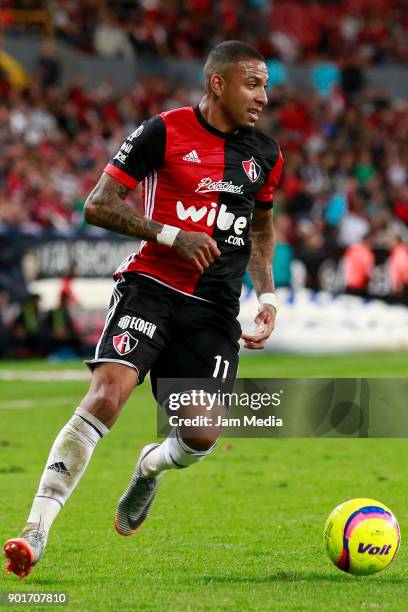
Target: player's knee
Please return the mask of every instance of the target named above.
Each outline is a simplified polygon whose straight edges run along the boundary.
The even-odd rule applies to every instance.
[[[221,427],[222,419],[225,415],[225,410],[224,406],[218,404],[214,405],[209,404],[208,398],[204,395],[199,404],[192,402],[180,410],[180,417],[183,419],[180,428],[180,434],[182,439],[188,447],[198,452],[205,452],[212,448],[215,444],[221,432],[222,426]]]
[[[193,450],[201,452],[210,450],[215,444],[217,440],[217,435],[205,435],[201,437],[186,438],[182,438],[184,443]]]
[[[126,366],[114,364],[103,364],[94,371],[91,387],[87,395],[81,403],[81,407],[90,412],[104,424],[109,428],[113,425],[120,413],[122,407],[137,383],[137,376],[136,371]]]
[[[92,414],[108,427],[111,427],[119,414],[121,406],[120,397],[120,386],[108,377],[107,379],[98,383],[100,384],[94,385],[81,405],[86,410]]]
[[[91,412],[104,423],[114,417],[120,409],[119,397],[119,393],[115,393],[114,389],[103,386],[93,393],[92,407]]]

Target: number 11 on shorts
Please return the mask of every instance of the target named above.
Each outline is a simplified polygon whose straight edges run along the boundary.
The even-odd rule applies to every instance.
[[[229,361],[227,360],[223,360],[221,355],[216,355],[214,358],[216,362],[215,367],[213,374],[213,378],[217,378],[220,372],[222,361],[224,365],[222,380],[226,379],[227,374],[229,366]]]

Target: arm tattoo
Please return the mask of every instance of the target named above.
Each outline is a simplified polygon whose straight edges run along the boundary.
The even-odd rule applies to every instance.
[[[251,226],[252,232],[252,243],[251,254],[247,268],[254,286],[257,295],[274,291],[272,264],[274,248],[274,230],[273,225],[272,210],[265,211],[258,209],[254,209]]]
[[[98,183],[89,195],[86,201],[84,211],[85,218],[88,223],[94,225],[125,235],[145,240],[156,240],[157,233],[161,230],[162,224],[138,215],[132,207],[124,202],[124,200],[130,191],[126,186],[104,173]]]

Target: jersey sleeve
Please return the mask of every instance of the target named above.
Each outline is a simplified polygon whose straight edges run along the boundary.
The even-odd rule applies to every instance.
[[[163,120],[160,116],[156,116],[141,124],[138,128],[125,139],[119,150],[104,168],[104,172],[122,183],[130,189],[135,189],[138,183],[144,179],[149,172],[161,166],[164,160],[166,140],[166,128]]]
[[[255,207],[264,210],[270,210],[273,206],[273,194],[279,182],[282,172],[284,162],[282,154],[279,148],[279,153],[277,161],[270,171],[265,183],[254,196],[255,202]]]

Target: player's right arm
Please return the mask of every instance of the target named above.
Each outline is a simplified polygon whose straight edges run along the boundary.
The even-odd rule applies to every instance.
[[[157,117],[148,122],[127,138],[120,151],[106,167],[100,179],[86,200],[84,211],[85,220],[89,223],[124,235],[147,241],[156,241],[164,226],[158,222],[140,215],[124,201],[126,197],[147,174],[163,162],[165,141],[163,135],[163,121]],[[184,259],[192,264],[201,272],[213,262],[220,254],[215,241],[205,233],[184,231],[180,229],[171,247]],[[127,154],[121,153],[122,149],[131,152]]]
[[[139,238],[143,240],[157,240],[157,234],[162,230],[162,225],[155,221],[147,219],[138,215],[124,200],[131,190],[122,183],[107,174],[103,173],[96,185],[89,195],[85,203],[84,216],[87,223],[128,236]]]
[[[157,236],[164,227],[161,223],[138,215],[124,200],[131,190],[117,180],[104,173],[95,187],[89,195],[85,203],[84,214],[87,223],[142,240],[149,241],[157,241]],[[201,272],[211,264],[220,254],[216,242],[209,236],[202,232],[189,232],[180,230],[177,235],[172,247],[181,257],[194,265]]]

